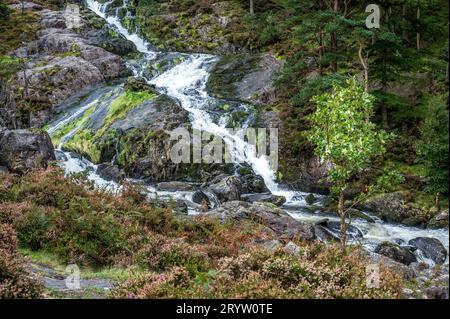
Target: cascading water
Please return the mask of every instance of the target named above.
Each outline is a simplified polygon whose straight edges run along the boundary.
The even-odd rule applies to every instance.
[[[275,175],[267,158],[263,156],[256,156],[255,147],[244,140],[241,135],[229,131],[225,126],[226,120],[222,118],[215,121],[208,111],[208,105],[213,104],[215,99],[208,95],[206,88],[210,68],[216,61],[216,57],[203,54],[180,54],[176,54],[183,57],[183,61],[154,78],[147,76],[138,64],[128,64],[136,76],[144,76],[149,83],[153,84],[162,92],[179,101],[183,108],[190,113],[193,128],[211,133],[220,137],[234,150],[232,155],[240,162],[244,162],[250,165],[256,173],[262,176],[272,193],[286,197],[288,201],[286,207],[291,215],[296,219],[308,222],[315,222],[325,217],[337,221],[335,217],[305,210],[302,193],[283,190],[275,181]],[[364,235],[361,240],[363,245],[372,250],[380,241],[407,241],[413,238],[422,236],[438,238],[448,250],[449,244],[449,237],[448,230],[429,230],[385,223],[379,220],[374,223],[368,223],[362,220],[354,220],[352,224],[360,229]],[[107,21],[109,25],[130,41],[134,43],[138,51],[142,53],[144,57],[141,64],[152,61],[160,55],[168,55],[174,53],[161,53],[153,51],[150,43],[123,27],[118,17],[106,14],[108,7],[113,1],[107,2],[102,4],[94,0],[86,0],[89,9]],[[121,187],[113,182],[107,182],[95,174],[97,166],[84,159],[69,153],[64,153],[65,159],[61,162],[67,173],[89,170],[88,177],[99,186],[117,190]],[[49,130],[52,135],[61,127],[79,118],[100,100],[93,98],[52,125]],[[158,192],[152,187],[147,188],[155,196],[165,196],[187,201],[191,198],[192,192]],[[65,140],[79,128],[75,127],[72,131],[61,139]],[[127,1],[125,0],[122,8],[126,8]],[[131,181],[137,183],[140,181]]]

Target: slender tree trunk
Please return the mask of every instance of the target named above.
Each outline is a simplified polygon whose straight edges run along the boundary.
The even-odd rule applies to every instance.
[[[342,190],[339,195],[338,212],[339,212],[340,220],[340,240],[341,248],[343,252],[345,251],[346,243],[346,238],[347,234],[346,233],[347,229],[344,202],[344,194]]]
[[[402,27],[402,36],[403,40],[407,41],[408,39],[408,38],[406,30],[406,22],[407,8],[406,4],[403,4],[402,7],[402,18],[404,25]]]
[[[331,46],[334,54],[338,53],[337,52],[338,45],[337,32],[335,31],[333,31],[331,35]],[[336,15],[338,14],[339,10],[339,0],[334,0],[333,10]],[[335,73],[337,73],[338,69],[338,64],[336,59],[336,57],[332,63],[332,71]]]
[[[254,0],[250,0],[250,14],[253,15],[254,13]]]
[[[419,51],[421,48],[421,35],[418,29],[416,36],[416,42],[417,50]],[[418,6],[417,11],[417,21],[419,21],[421,16],[420,6],[419,8]]]

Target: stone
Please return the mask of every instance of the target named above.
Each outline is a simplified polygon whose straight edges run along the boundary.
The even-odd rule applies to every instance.
[[[194,187],[190,184],[182,182],[172,181],[174,182],[162,182],[157,184],[157,190],[162,191],[174,192],[183,191],[193,191]]]
[[[380,244],[375,248],[375,253],[383,255],[403,264],[408,265],[417,261],[416,257],[408,248],[402,247],[396,244],[388,242],[384,242]]]
[[[115,165],[108,163],[98,164],[96,173],[101,177],[107,181],[113,181],[118,183],[122,181],[125,177],[125,175],[124,171],[120,169],[117,165]]]
[[[241,195],[241,199],[245,201],[252,202],[264,202],[271,203],[277,206],[281,206],[286,202],[286,198],[283,196],[279,196],[268,193],[263,193],[261,194],[247,194]]]
[[[302,250],[300,247],[291,241],[285,245],[285,246],[283,250],[288,254],[295,256],[299,256],[301,254]]]
[[[310,194],[312,193],[308,194],[305,198],[306,203],[309,205],[313,205],[317,200],[315,196],[313,195],[315,194]]]
[[[429,222],[427,226],[427,228],[433,229],[444,228],[448,228],[449,226],[449,209],[445,209],[447,210],[444,210],[435,215]]]
[[[223,221],[230,220],[238,222],[244,220],[249,220],[265,226],[271,229],[278,236],[283,239],[298,239],[311,240],[315,239],[313,227],[296,220],[281,209],[267,203],[261,203],[259,202],[251,203],[239,201],[231,201],[224,203],[219,207],[207,213],[206,215]]]
[[[237,176],[228,176],[223,179],[219,182],[208,187],[208,191],[214,193],[221,202],[241,200],[242,184],[240,180]]]
[[[446,249],[442,243],[438,239],[434,238],[424,237],[420,237],[412,239],[408,243],[408,244],[416,247],[421,250],[424,256],[432,260],[437,264],[442,264],[446,261],[448,253]]]
[[[50,138],[46,132],[42,131],[20,130],[7,130],[3,131],[0,131],[0,165],[8,168],[8,170],[14,173],[23,174],[33,169],[47,168],[50,161],[55,159],[54,149]]]

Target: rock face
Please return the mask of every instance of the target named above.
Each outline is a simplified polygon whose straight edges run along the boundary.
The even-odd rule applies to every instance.
[[[408,265],[412,263],[417,261],[416,256],[408,248],[400,246],[396,244],[388,242],[385,242],[380,244],[376,247],[375,252],[376,253],[383,255],[403,264]]]
[[[26,72],[18,72],[15,87],[24,87],[25,79],[28,83],[28,93],[27,98],[37,111],[31,120],[31,124],[37,128],[48,120],[51,109],[70,97],[81,94],[100,84],[125,75],[129,72],[122,58],[105,50],[93,44],[84,37],[66,26],[64,15],[64,11],[58,11],[36,8],[37,12],[40,16],[42,29],[37,33],[37,40],[29,42],[26,46],[16,50],[15,55],[28,60]],[[93,29],[87,25],[86,21],[81,19],[81,33],[88,33]]]
[[[313,228],[297,221],[282,210],[266,203],[252,203],[237,201],[231,201],[223,204],[219,207],[207,213],[208,216],[222,220],[232,220],[236,221],[249,220],[256,222],[267,227],[273,231],[274,233],[282,238],[291,239],[295,238],[300,239],[311,240],[315,238]]]
[[[0,131],[0,166],[4,166],[14,173],[23,174],[30,170],[37,168],[45,168],[48,166],[48,162],[55,159],[54,150],[51,140],[46,132],[35,132],[28,130],[7,130],[5,131]]]
[[[409,241],[408,244],[414,246],[421,250],[424,256],[432,260],[437,264],[443,264],[447,258],[447,251],[440,241],[434,238],[423,237],[419,237]]]
[[[270,55],[265,54],[261,55],[256,55],[240,54],[227,56],[217,63],[211,73],[207,86],[212,95],[218,98],[225,98],[228,100],[234,100],[246,102],[259,105],[269,102],[275,98],[274,89],[272,85],[272,78],[275,73],[281,69],[283,62]]]
[[[215,184],[209,186],[208,191],[213,192],[221,202],[236,201],[241,199],[242,185],[240,179],[236,176],[228,176],[223,179],[219,182]]]

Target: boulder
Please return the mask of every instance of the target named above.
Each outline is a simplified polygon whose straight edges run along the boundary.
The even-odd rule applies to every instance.
[[[309,205],[313,205],[317,200],[315,196],[313,195],[315,194],[310,194],[312,193],[308,194],[305,198],[306,203]]]
[[[241,200],[242,184],[240,180],[237,176],[229,176],[222,179],[219,183],[213,184],[208,187],[208,191],[213,192],[221,202]]]
[[[414,246],[421,250],[421,251],[425,257],[430,259],[437,264],[442,264],[446,261],[448,253],[446,249],[442,243],[438,239],[434,238],[424,237],[419,237],[413,239],[408,242],[409,245]]]
[[[276,235],[286,239],[299,239],[312,240],[315,238],[312,226],[310,226],[296,220],[285,212],[271,204],[255,202],[256,203],[251,203],[239,201],[231,201],[223,204],[219,207],[207,213],[206,215],[215,218],[222,220],[220,221],[231,220],[238,222],[244,220],[249,220],[265,226],[272,230]]]
[[[315,227],[319,230],[320,236],[325,236],[325,239],[335,240],[340,238],[340,223],[336,221],[331,221],[325,217],[324,219],[314,224],[321,227]],[[352,239],[363,238],[363,233],[357,227],[352,225],[347,225],[347,234],[348,238]]]
[[[54,149],[50,138],[46,132],[41,131],[19,130],[8,130],[0,132],[0,166],[6,166],[11,172],[21,174],[25,173],[30,170],[38,168],[47,168],[48,162],[55,159]]]
[[[429,222],[427,226],[427,228],[433,229],[444,228],[448,228],[449,226],[449,209],[447,209],[445,210],[440,212],[433,217]]]
[[[300,247],[291,241],[285,245],[285,246],[283,250],[288,254],[295,256],[299,256],[301,254],[302,250]]]
[[[360,208],[363,210],[369,211],[385,221],[392,223],[406,223],[410,225],[418,226],[423,224],[427,221],[422,216],[424,215],[422,211],[410,203],[412,200],[412,193],[400,191],[398,192],[390,193],[378,195],[368,200],[362,204]]]
[[[195,188],[190,184],[182,182],[172,181],[174,182],[162,182],[157,184],[157,190],[162,191],[174,192],[181,191],[191,191]]]
[[[383,255],[374,252],[364,251],[366,250],[361,250],[362,255],[369,258],[370,262],[372,263],[380,265],[380,264],[392,270],[401,274],[404,279],[409,280],[416,278],[417,274],[415,270],[408,266],[402,263],[396,261]]]
[[[96,173],[105,180],[110,181],[118,182],[122,181],[125,177],[125,175],[124,171],[120,169],[117,165],[115,165],[108,163],[104,163],[98,165]]]
[[[261,194],[247,194],[241,195],[241,199],[248,202],[264,202],[271,203],[277,206],[281,206],[286,202],[286,198],[284,196],[280,196],[274,195],[270,193],[263,193]]]
[[[408,248],[400,246],[396,244],[388,242],[384,242],[380,244],[375,248],[375,253],[383,255],[403,264],[408,265],[412,263],[417,261],[416,257]]]
[[[242,184],[242,194],[260,193],[264,193],[269,192],[269,190],[266,185],[264,180],[261,176],[250,173],[251,174],[246,174],[240,177]]]

